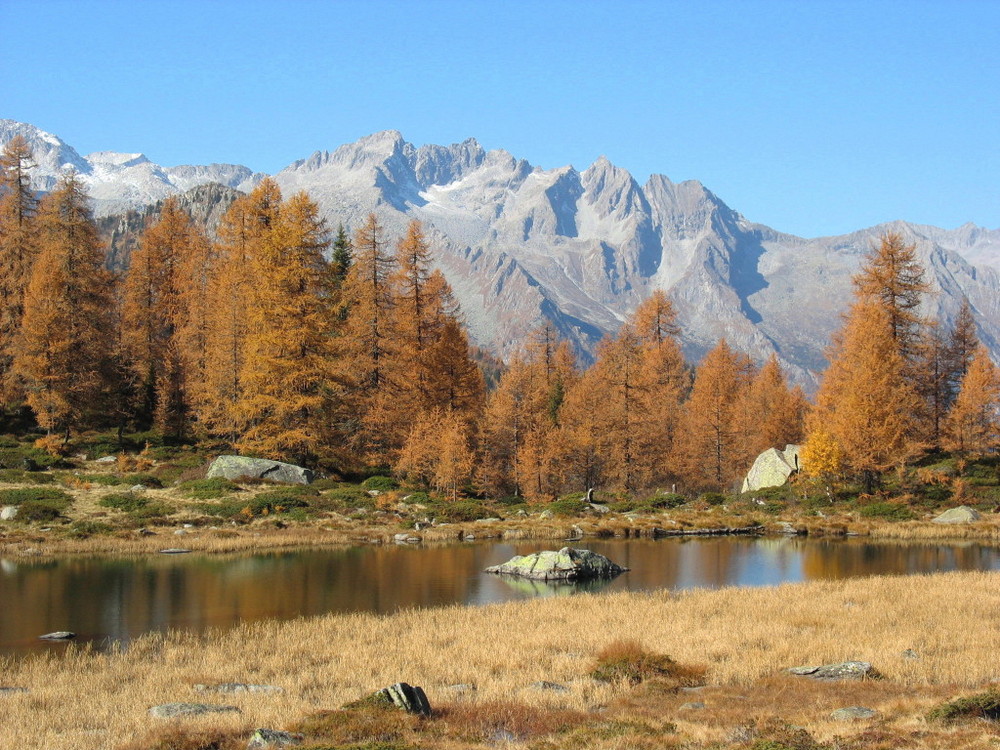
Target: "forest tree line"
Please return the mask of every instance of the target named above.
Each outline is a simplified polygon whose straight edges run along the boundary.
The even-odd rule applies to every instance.
[[[948,332],[918,316],[921,298],[929,291],[911,245],[889,234],[874,248],[854,282],[855,301],[834,341],[815,406],[789,384],[775,357],[760,367],[722,340],[695,368],[684,361],[673,304],[657,290],[598,348],[595,363],[584,370],[550,324],[531,332],[493,388],[488,390],[450,286],[439,270],[419,222],[411,222],[404,237],[390,239],[374,213],[350,237],[343,227],[332,233],[305,192],[285,198],[270,178],[229,206],[214,241],[170,198],[140,236],[127,271],[112,274],[80,180],[68,172],[51,192],[40,197],[30,189],[31,152],[24,140],[15,137],[0,156],[0,385],[8,431],[30,422],[47,434],[41,442],[55,450],[76,432],[99,429],[156,430],[169,439],[211,441],[246,454],[294,461],[336,474],[380,467],[455,498],[465,492],[543,500],[590,488],[631,493],[676,487],[680,491],[731,488],[763,449],[802,441],[805,468],[825,476],[854,476],[872,484],[878,473],[933,447],[981,453],[997,447],[998,373],[978,342],[968,304]]]

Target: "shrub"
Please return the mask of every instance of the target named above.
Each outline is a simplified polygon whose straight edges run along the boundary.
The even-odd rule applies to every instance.
[[[54,474],[47,472],[31,472],[20,469],[0,469],[0,482],[35,484],[50,484],[55,482],[56,478]]]
[[[240,486],[222,476],[209,479],[198,479],[181,482],[177,487],[184,496],[194,499],[214,499],[224,497],[241,490]]]
[[[359,507],[369,509],[373,509],[375,506],[374,498],[361,488],[348,486],[330,491],[324,493],[322,497],[335,507],[352,508]]]
[[[152,500],[140,494],[132,493],[114,493],[105,496],[99,501],[99,505],[124,512],[136,520],[146,520],[169,515],[174,512],[174,508],[166,503]]]
[[[70,496],[65,492],[56,488],[39,487],[37,488],[24,488],[4,490],[0,491],[0,505],[21,505],[26,502],[63,502],[67,508],[71,500]]]
[[[652,508],[663,509],[671,509],[679,507],[685,504],[688,500],[685,496],[675,493],[658,493],[647,500],[646,504]]]
[[[486,505],[473,501],[460,501],[451,503],[442,503],[435,506],[434,513],[438,520],[451,523],[469,522],[478,519],[491,517],[495,515]]]
[[[986,692],[958,699],[945,703],[929,712],[927,716],[928,720],[949,722],[967,718],[980,718],[992,720],[1000,720],[1000,689],[995,688]]]
[[[160,479],[150,474],[83,474],[75,476],[80,481],[103,486],[132,486],[141,484],[147,487],[158,488],[163,487]]]
[[[713,506],[717,506],[725,504],[728,499],[726,495],[718,492],[706,492],[699,495],[699,500]]]
[[[883,501],[879,501],[860,507],[858,511],[861,516],[869,518],[879,518],[889,520],[899,521],[912,520],[915,516],[910,507],[904,504]]]
[[[75,522],[69,527],[68,532],[69,536],[76,538],[86,538],[95,535],[109,533],[113,531],[113,527],[107,524],[101,522],[81,520]]]
[[[680,665],[668,656],[647,651],[641,644],[633,640],[617,640],[605,647],[597,656],[597,663],[591,674],[594,679],[606,682],[625,681],[633,685],[652,678],[676,683],[676,687],[699,685],[704,675],[704,670]]]
[[[16,520],[22,522],[50,522],[58,519],[70,505],[70,500],[51,499],[25,500],[20,503]]]
[[[582,515],[589,507],[586,502],[571,495],[563,497],[548,504],[547,509],[556,515],[567,516]]]
[[[399,484],[395,479],[386,476],[376,475],[365,479],[362,485],[365,489],[383,491],[393,490],[398,488]]]

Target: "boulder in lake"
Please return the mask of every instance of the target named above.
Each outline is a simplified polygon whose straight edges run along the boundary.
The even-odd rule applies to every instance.
[[[158,718],[170,718],[205,715],[206,714],[240,712],[239,708],[232,706],[210,704],[177,702],[159,705],[150,708],[148,712],[151,716]]]
[[[298,745],[302,743],[304,739],[304,735],[287,732],[263,728],[258,728],[250,738],[247,745],[247,750],[254,750]]]
[[[538,580],[584,580],[598,578],[611,578],[629,570],[614,563],[604,556],[589,550],[565,547],[557,551],[544,551],[524,556],[516,556],[504,564],[488,567],[485,572],[523,577]]]
[[[76,633],[68,631],[57,631],[39,636],[39,639],[51,641],[66,641],[76,638]]]
[[[742,485],[742,492],[752,492],[771,487],[776,487],[784,485],[791,474],[800,470],[800,446],[787,444],[784,451],[773,448],[767,449],[756,458]]]
[[[213,478],[220,477],[234,481],[247,478],[254,479],[263,479],[278,482],[298,484],[310,484],[314,478],[314,472],[308,469],[291,464],[271,460],[230,455],[223,455],[216,458],[211,465],[207,473],[207,478]]]
[[[861,661],[849,661],[841,663],[816,666],[805,666],[793,667],[787,670],[790,674],[808,677],[812,679],[826,681],[872,679],[880,676],[870,663]]]
[[[969,523],[981,520],[980,514],[974,509],[964,505],[946,510],[931,522],[942,524],[954,524]]]

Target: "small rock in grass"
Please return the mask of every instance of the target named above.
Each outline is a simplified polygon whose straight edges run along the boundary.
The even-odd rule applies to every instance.
[[[699,710],[705,708],[705,702],[689,702],[682,704],[679,708],[682,710]]]
[[[201,692],[207,692],[224,693],[229,694],[246,692],[255,693],[280,693],[285,692],[283,688],[278,686],[270,685],[235,683],[221,683],[216,685],[196,684],[193,686],[196,691]]]
[[[18,511],[18,506],[10,505],[0,507],[0,520],[13,520],[16,518]]]
[[[103,456],[95,460],[96,463],[108,464],[117,462],[117,456],[113,455],[106,455],[108,456]]]
[[[191,550],[187,549],[179,548],[168,548],[159,551],[160,554],[183,554],[190,553]]]
[[[375,705],[394,706],[410,713],[414,713],[427,717],[431,715],[431,709],[425,693],[420,686],[412,686],[404,682],[399,682],[377,691],[369,696],[358,701],[346,704],[344,708],[348,709],[366,705]]]
[[[831,719],[845,721],[870,719],[877,716],[878,712],[870,708],[858,706],[839,708],[831,713]]]
[[[42,640],[57,641],[64,641],[76,638],[76,633],[68,631],[57,631],[39,636],[38,638]]]
[[[901,652],[901,657],[905,659],[915,660],[921,658],[919,654],[915,650],[911,649],[907,649]]]
[[[547,681],[538,681],[529,686],[538,690],[544,690],[556,692],[569,692],[569,688],[566,686],[558,683]]]
[[[232,706],[196,703],[185,703],[179,702],[159,705],[150,708],[148,712],[151,716],[158,718],[172,718],[186,716],[195,716],[213,713],[221,713],[240,712],[239,708]]]
[[[21,693],[27,693],[29,689],[22,687],[12,687],[0,687],[0,696],[16,694]]]
[[[247,750],[255,750],[259,749],[297,745],[301,744],[304,738],[302,734],[295,734],[287,732],[263,728],[258,728],[253,734],[247,744]]]
[[[828,681],[841,680],[856,680],[868,678],[873,679],[879,676],[870,663],[859,661],[850,661],[841,663],[817,666],[805,666],[793,667],[787,670],[790,674],[808,677],[812,679]]]

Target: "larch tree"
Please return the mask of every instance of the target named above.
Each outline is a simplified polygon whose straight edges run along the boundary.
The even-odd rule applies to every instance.
[[[250,292],[246,315],[248,326],[240,381],[242,386],[238,407],[244,430],[236,445],[242,451],[314,465],[324,436],[332,373],[334,311],[332,305],[332,287],[324,255],[329,243],[325,222],[320,218],[317,205],[303,192],[282,203],[267,232],[263,234],[251,259],[250,271],[255,282]]]
[[[884,233],[864,261],[860,270],[853,279],[856,295],[876,301],[886,312],[892,339],[896,348],[908,364],[914,361],[924,319],[918,313],[923,297],[930,289],[924,278],[924,270],[917,258],[915,245],[907,245],[901,234],[893,232]]]
[[[250,271],[264,237],[275,224],[282,198],[277,184],[268,177],[249,194],[234,201],[222,218],[219,229],[220,240],[215,249],[211,275],[208,281],[210,299],[214,299],[208,323],[204,381],[197,386],[196,414],[199,422],[212,434],[225,437],[233,443],[238,439],[244,428],[240,406],[244,393],[243,375],[245,371],[245,341],[249,323],[246,313],[250,300],[253,280]]]
[[[815,433],[837,444],[832,453],[841,456],[844,470],[860,477],[869,493],[875,487],[879,473],[903,462],[913,452],[913,439],[920,402],[912,381],[906,377],[907,365],[897,346],[889,311],[879,302],[862,296],[851,308],[842,331],[836,337],[816,400],[816,405],[809,418],[809,443]]]
[[[745,440],[742,461],[747,471],[756,456],[767,448],[783,448],[788,444],[799,444],[803,438],[805,416],[809,405],[801,389],[789,387],[776,355],[772,354],[766,364],[757,372],[749,386],[744,392],[737,410],[737,425]]]
[[[17,135],[6,144],[0,157],[0,391],[6,403],[14,403],[23,399],[23,389],[11,372],[14,343],[22,322],[25,294],[34,260],[38,252],[36,222],[37,199],[30,185],[30,171],[34,166],[31,149],[23,136]]]
[[[947,340],[945,357],[948,385],[948,391],[950,396],[948,406],[957,396],[963,379],[980,346],[980,342],[977,332],[977,327],[970,303],[967,298],[963,297],[960,309]]]
[[[747,357],[735,351],[722,339],[704,358],[696,369],[693,387],[689,398],[685,404],[680,433],[674,452],[680,472],[685,481],[698,488],[726,488],[744,471],[745,446],[735,416],[735,409],[744,390],[749,387],[753,373],[752,364]]]
[[[109,403],[113,333],[113,304],[112,279],[104,267],[104,252],[89,208],[87,196],[75,173],[66,173],[56,188],[40,204],[38,218],[39,253],[33,267],[25,295],[22,327],[14,346],[13,372],[23,384],[28,402],[42,428],[51,434],[60,433],[68,440],[71,429],[98,424],[104,416]]]
[[[979,346],[961,383],[961,388],[945,423],[947,448],[958,452],[981,455],[995,451],[1000,445],[1000,373],[989,357],[988,350]]]
[[[373,212],[356,231],[353,246],[353,260],[343,283],[343,302],[348,310],[341,342],[345,374],[353,383],[353,407],[357,420],[351,439],[359,453],[368,461],[387,464],[392,462],[392,447],[382,429],[386,417],[381,407],[391,398],[393,386],[387,375],[393,352],[390,331],[394,301],[390,279],[395,267],[395,258],[389,251],[385,231]]]
[[[191,221],[174,197],[164,202],[159,219],[146,228],[131,256],[130,266],[122,287],[122,322],[121,343],[124,359],[131,373],[137,395],[136,414],[139,427],[147,430],[152,424],[160,402],[170,402],[175,406],[184,399],[177,393],[163,393],[173,387],[182,387],[177,371],[167,377],[166,368],[179,366],[173,344],[179,313],[179,288],[176,268],[180,258],[188,254],[187,247],[192,240]]]

